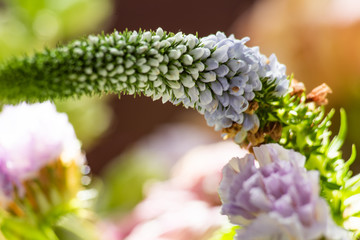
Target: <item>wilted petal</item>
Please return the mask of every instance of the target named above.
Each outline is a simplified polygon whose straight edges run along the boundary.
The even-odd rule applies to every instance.
[[[241,96],[232,96],[230,99],[230,104],[234,109],[237,113],[239,113],[243,112],[245,102],[247,102],[245,98]]]
[[[241,130],[235,135],[234,140],[235,142],[239,144],[243,142],[245,139],[247,135],[247,131],[246,131],[242,129],[243,130]]]
[[[244,93],[244,96],[246,100],[251,101],[255,98],[255,93],[253,92],[248,92]]]

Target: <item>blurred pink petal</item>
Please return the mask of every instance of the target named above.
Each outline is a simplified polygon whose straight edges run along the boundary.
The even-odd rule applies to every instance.
[[[186,240],[190,239],[194,240],[199,239],[206,239],[211,236],[213,232],[227,222],[227,218],[219,214],[220,208],[218,207],[209,207],[209,205],[204,202],[194,200],[196,201],[188,201],[184,202],[180,205],[173,206],[162,214],[152,220],[144,222],[135,227],[131,234],[125,239],[130,240],[146,239],[149,240]]]
[[[221,143],[202,146],[193,149],[180,159],[174,167],[171,176],[169,180],[151,185],[147,192],[146,197],[142,202],[137,205],[131,214],[123,218],[117,225],[117,229],[110,225],[108,230],[112,235],[108,235],[102,239],[111,240],[118,240],[122,239],[131,240],[139,239],[154,240],[203,240],[207,239],[218,229],[222,226],[228,223],[227,217],[220,215],[220,201],[217,190],[221,177],[221,168],[234,156],[242,156],[248,153],[232,142],[221,142]]]
[[[173,169],[171,182],[176,188],[189,190],[196,194],[198,198],[213,204],[220,204],[220,201],[217,190],[221,179],[221,169],[228,161],[230,159],[235,156],[243,156],[248,152],[242,149],[236,144],[232,142],[222,142],[214,144],[202,146],[195,148],[189,152],[175,165]]]

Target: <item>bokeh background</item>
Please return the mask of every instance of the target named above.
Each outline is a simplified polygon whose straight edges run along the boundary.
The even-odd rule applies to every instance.
[[[288,74],[294,73],[295,79],[304,82],[308,91],[325,81],[333,90],[327,109],[344,107],[348,115],[348,137],[343,149],[345,158],[349,156],[352,142],[360,146],[360,40],[360,1],[356,0],[224,0],[220,2],[212,0],[191,0],[173,1],[159,0],[145,1],[111,0],[0,0],[0,60],[4,61],[14,56],[29,54],[45,46],[52,47],[89,34],[110,33],[115,29],[120,30],[155,29],[159,27],[171,32],[198,33],[199,37],[220,31],[240,37],[250,36],[251,40],[248,44],[252,46],[259,45],[262,53],[269,55],[275,52],[280,62],[286,64]],[[58,110],[67,112],[86,153],[89,164],[96,179],[94,183],[101,193],[96,207],[99,214],[106,217],[115,216],[120,221],[138,203],[144,198],[144,189],[150,181],[168,179],[175,164],[186,152],[195,146],[221,141],[220,134],[207,126],[204,118],[193,110],[153,101],[145,97],[121,96],[105,96],[101,98],[82,98],[56,102]],[[335,134],[339,127],[339,113],[333,118],[333,130]]]

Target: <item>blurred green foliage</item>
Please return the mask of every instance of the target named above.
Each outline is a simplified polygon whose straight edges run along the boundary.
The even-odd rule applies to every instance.
[[[57,100],[55,103],[57,107],[57,111],[62,112],[66,112],[68,116],[69,120],[72,124],[75,130],[77,136],[82,143],[84,150],[88,149],[92,147],[98,137],[106,131],[110,125],[113,114],[112,110],[106,103],[109,97],[102,97],[102,98],[94,96],[92,97],[85,96],[78,99]]]
[[[20,54],[31,53],[35,50],[53,46],[60,41],[65,41],[99,29],[111,12],[111,0],[0,0],[0,60],[4,60]],[[56,102],[58,111],[67,113],[70,121],[74,126],[76,132],[85,149],[90,148],[96,139],[108,128],[111,121],[112,112],[106,104],[106,100],[94,97],[84,97],[80,99],[61,101]]]
[[[110,13],[110,0],[0,0],[0,59],[4,59],[15,55],[27,53],[44,47],[44,45],[49,47],[54,45],[61,40],[69,39],[96,30]]]
[[[144,154],[134,149],[120,156],[109,164],[102,174],[103,180],[97,204],[96,205],[96,211],[102,215],[121,215],[130,212],[144,197],[144,187],[150,181],[164,180],[168,174],[166,167],[155,163],[158,163],[157,156],[149,154]]]

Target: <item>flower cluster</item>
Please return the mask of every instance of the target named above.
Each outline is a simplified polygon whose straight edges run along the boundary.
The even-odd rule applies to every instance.
[[[304,167],[305,157],[292,150],[287,150],[276,144],[267,144],[254,148],[255,155],[249,154],[242,158],[234,158],[223,168],[223,177],[219,191],[223,202],[222,213],[228,215],[231,222],[244,228],[238,231],[237,239],[318,239],[322,237],[326,239],[351,239],[342,228],[336,226],[331,217],[326,201],[319,197],[319,175],[317,171],[307,171]]]
[[[238,41],[234,36],[226,37],[223,33],[219,32],[217,34],[202,38],[201,42],[210,49],[215,49],[205,63],[207,67],[204,69],[216,74],[216,80],[209,85],[213,92],[208,99],[209,104],[201,107],[205,108],[205,115],[208,125],[213,126],[218,130],[231,127],[233,123],[243,124],[243,131],[249,131],[255,127],[259,127],[259,120],[256,115],[248,113],[249,102],[255,98],[256,92],[262,90],[263,82],[273,82],[276,86],[273,93],[276,96],[281,96],[286,93],[289,85],[289,80],[287,80],[286,67],[278,62],[275,55],[271,55],[269,59],[260,53],[258,47],[248,47],[244,44],[249,40],[248,36]]]
[[[24,182],[38,176],[41,169],[46,166],[60,160],[65,164],[70,161],[82,161],[80,144],[75,135],[74,129],[68,121],[67,116],[56,112],[55,106],[50,103],[28,105],[24,103],[17,106],[5,106],[0,116],[0,169],[1,177],[0,182],[1,192],[9,202],[16,195],[23,196],[25,192]],[[2,201],[2,205],[7,204]]]
[[[135,31],[123,36],[116,31],[112,36],[101,38],[94,36],[90,36],[87,42],[75,41],[70,48],[61,49],[62,53],[69,51],[74,57],[86,59],[85,73],[80,75],[75,73],[69,76],[75,80],[82,82],[79,87],[86,87],[85,83],[96,79],[100,90],[114,89],[132,94],[136,92],[142,92],[155,100],[161,98],[163,102],[171,101],[175,104],[181,103],[186,107],[196,108],[199,112],[204,114],[208,124],[218,130],[229,127],[234,123],[243,124],[246,131],[259,124],[256,116],[245,113],[256,92],[262,90],[262,81],[274,82],[275,86],[274,95],[281,96],[286,92],[289,84],[285,70],[285,66],[279,63],[274,54],[268,59],[260,53],[257,47],[250,48],[245,45],[249,38],[238,40],[232,36],[226,37],[222,32],[199,39],[191,34],[185,35],[180,32],[173,36],[165,33],[160,27],[155,33],[148,31],[139,33]],[[90,60],[94,60],[96,63],[94,67]]]

